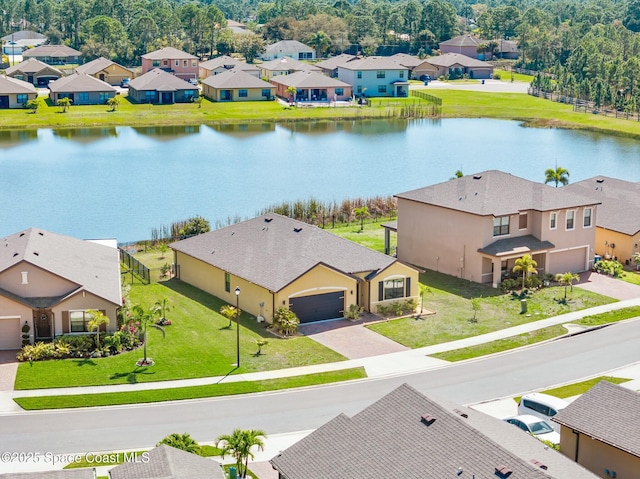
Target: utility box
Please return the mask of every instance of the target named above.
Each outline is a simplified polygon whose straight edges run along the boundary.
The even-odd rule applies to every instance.
[[[527,312],[527,301],[526,299],[522,299],[520,302],[521,308],[521,313],[519,314],[526,314]]]

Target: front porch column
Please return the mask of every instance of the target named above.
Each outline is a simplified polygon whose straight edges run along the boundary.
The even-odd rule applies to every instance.
[[[501,259],[492,259],[492,263],[493,275],[492,285],[494,288],[498,288],[501,281],[501,271],[502,273],[501,266],[502,262]]]

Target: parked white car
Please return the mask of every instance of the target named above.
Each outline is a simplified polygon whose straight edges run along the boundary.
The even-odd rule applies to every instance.
[[[554,430],[551,424],[545,420],[544,420],[532,415],[520,415],[513,417],[504,419],[504,421],[514,425],[525,431],[537,437],[536,438],[550,442],[557,445],[560,441],[560,434]]]
[[[570,404],[567,401],[544,393],[532,393],[523,395],[518,405],[518,415],[532,415],[548,421],[556,432],[560,433],[560,425],[550,420],[560,411]]]

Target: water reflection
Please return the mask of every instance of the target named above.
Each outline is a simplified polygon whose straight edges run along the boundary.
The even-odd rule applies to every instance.
[[[91,143],[102,139],[111,137],[116,139],[118,135],[117,129],[114,127],[101,127],[99,128],[76,128],[54,129],[52,131],[53,135],[57,137],[82,143]]]
[[[142,135],[147,136],[159,141],[172,141],[183,137],[200,133],[200,125],[185,125],[181,126],[159,126],[137,127],[132,127],[134,131]]]
[[[208,127],[218,132],[235,136],[252,136],[275,131],[276,124],[272,122],[267,122],[263,123],[232,124],[207,125]]]
[[[22,146],[26,143],[38,139],[38,131],[29,129],[27,130],[0,130],[0,147],[5,148],[9,148],[13,147]]]
[[[396,119],[388,121],[375,120],[328,121],[315,121],[293,122],[279,123],[278,126],[293,133],[297,133],[315,135],[329,134],[339,132],[351,133],[359,135],[371,135],[376,136],[390,134],[405,133],[410,121],[406,120]]]

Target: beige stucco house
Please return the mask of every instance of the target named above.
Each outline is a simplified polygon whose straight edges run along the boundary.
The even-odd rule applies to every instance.
[[[87,332],[87,323],[90,318],[85,311],[92,309],[103,311],[110,320],[107,330],[112,331],[116,329],[116,312],[122,300],[118,248],[82,240],[32,228],[1,239],[0,256],[0,349],[19,349],[21,342],[21,328],[26,322],[30,327],[31,341],[49,340],[62,334]]]
[[[260,68],[256,65],[248,63],[226,55],[222,55],[199,64],[199,77],[203,79],[220,74],[233,69],[241,70],[258,78],[260,75]]]
[[[81,105],[86,105],[105,104],[111,98],[115,97],[117,93],[116,88],[105,82],[86,74],[74,73],[49,83],[49,97],[55,105],[61,98],[69,98],[74,106]]]
[[[24,108],[27,102],[36,98],[37,96],[37,90],[32,84],[24,81],[0,75],[0,109],[15,108]]]
[[[202,81],[203,95],[213,101],[268,101],[274,98],[276,88],[271,84],[240,69],[233,68],[222,73],[210,76],[206,78]]]
[[[492,77],[494,68],[492,64],[457,53],[447,53],[442,55],[428,58],[414,69],[414,72],[420,72],[418,76],[425,74],[424,72],[429,70],[429,64],[437,70],[435,74],[428,73],[434,78],[444,76],[459,77],[467,74],[469,78],[476,79],[488,79]]]
[[[10,77],[28,82],[39,87],[46,87],[50,81],[54,81],[64,76],[60,70],[34,58],[29,58],[22,62],[7,69],[5,74]]]
[[[600,203],[598,207],[598,215],[596,223],[595,253],[607,259],[615,258],[622,262],[632,263],[632,258],[635,253],[640,252],[640,183],[627,181],[603,176],[598,176],[562,187],[568,191],[582,194]]]
[[[601,381],[557,414],[552,420],[560,424],[560,452],[600,477],[607,478],[629,479],[637,478],[640,470],[640,438],[637,427],[640,423],[640,393],[606,381]]]
[[[358,304],[368,311],[376,312],[378,305],[419,297],[418,270],[388,256],[339,237],[315,226],[282,216],[270,213],[224,228],[177,242],[170,245],[173,249],[178,278],[232,304],[236,303],[235,289],[240,288],[239,303],[241,309],[270,322],[276,309],[283,306],[292,309],[302,322],[341,318],[351,304]]]
[[[507,173],[493,170],[463,177],[396,195],[398,202],[398,219],[396,225],[387,225],[387,231],[397,228],[397,257],[405,262],[477,282],[492,284],[495,288],[512,270],[516,260],[528,252],[536,262],[539,273],[557,273],[586,271],[591,267],[594,254],[597,201],[573,192],[520,178]]]
[[[131,70],[117,63],[103,57],[100,57],[75,68],[75,72],[78,73],[86,74],[103,81],[111,85],[118,86],[125,79],[130,79],[134,77],[134,72]]]

